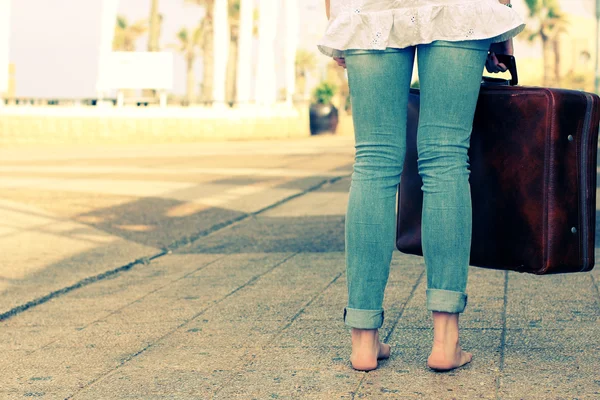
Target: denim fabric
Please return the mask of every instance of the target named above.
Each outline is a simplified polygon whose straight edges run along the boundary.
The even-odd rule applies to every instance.
[[[349,50],[345,52],[355,131],[356,155],[346,218],[346,259],[348,290],[348,303],[343,317],[348,326],[365,329],[379,328],[383,322],[383,303],[396,232],[396,196],[405,156],[408,96],[414,61],[417,53],[421,94],[421,107],[418,131],[419,172],[423,180],[422,242],[427,272],[427,306],[429,310],[456,313],[463,312],[467,301],[466,289],[472,225],[468,151],[475,109],[484,65],[490,40],[478,41],[452,42],[439,41],[402,49],[370,50]]]

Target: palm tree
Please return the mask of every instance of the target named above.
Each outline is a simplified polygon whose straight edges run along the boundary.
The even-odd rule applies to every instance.
[[[311,52],[304,49],[298,49],[296,54],[296,58],[295,67],[296,73],[297,93],[301,93],[304,99],[308,98],[307,87],[307,82],[308,76],[314,72],[316,68],[317,64],[316,59],[314,52]]]
[[[543,85],[548,86],[552,83],[557,84],[560,79],[560,50],[559,46],[560,34],[566,31],[567,20],[561,9],[557,0],[525,0],[528,8],[530,18],[534,21],[533,28],[528,28],[526,31],[529,41],[534,41],[539,38],[542,43],[543,60],[544,66]],[[552,61],[552,53],[554,53],[554,58]],[[553,77],[556,82],[551,82]]]
[[[184,0],[187,2],[202,6],[205,10],[205,15],[203,21],[205,24],[205,29],[204,40],[202,44],[203,52],[204,75],[203,78],[203,101],[207,102],[211,100],[212,95],[214,60],[213,55],[214,51],[213,46],[214,0]],[[230,42],[227,71],[227,83],[226,96],[228,102],[233,102],[236,96],[237,59],[238,53],[240,10],[240,0],[228,0],[228,20],[230,32]],[[254,36],[258,33],[258,28],[255,24],[253,31]],[[258,21],[256,12],[253,20]]]
[[[159,40],[161,31],[162,19],[162,15],[159,13],[158,0],[152,0],[149,21],[149,30],[148,51],[153,52],[159,51]]]
[[[240,0],[228,0],[228,9],[230,33],[230,43],[227,69],[226,88],[226,102],[231,103],[235,102],[236,94],[237,57],[238,53],[240,11]]]
[[[156,52],[160,51],[160,45],[159,43],[162,25],[162,16],[159,12],[159,4],[158,0],[152,0],[151,5],[149,21],[149,31],[148,46],[147,48],[149,52]],[[151,89],[143,90],[144,96],[151,97],[156,97],[156,90]]]
[[[194,69],[195,62],[199,54],[203,42],[204,26],[201,24],[192,31],[194,32],[189,32],[187,28],[182,29],[178,32],[177,37],[179,39],[179,43],[168,46],[176,49],[182,53],[186,61],[186,69],[187,73],[186,82],[186,97],[188,105],[194,104],[196,100],[196,96],[195,89],[196,85]]]
[[[125,16],[119,15],[117,18],[115,29],[115,35],[113,43],[113,50],[118,51],[135,51],[136,47],[136,41],[148,30],[147,21],[143,19],[130,26]]]
[[[239,49],[238,47],[240,39],[240,20],[241,0],[229,0],[228,5],[228,11],[230,31],[230,42],[227,72],[227,102],[232,103],[236,100],[236,86]],[[258,13],[255,9],[253,20],[252,36],[258,35]]]
[[[202,102],[208,102],[212,101],[214,72],[214,18],[214,0],[185,0],[186,2],[202,6],[205,10],[205,15],[203,19],[204,28],[203,31],[203,40],[202,44],[203,58]]]

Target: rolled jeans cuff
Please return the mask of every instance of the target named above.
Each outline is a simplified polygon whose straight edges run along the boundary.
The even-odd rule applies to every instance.
[[[430,311],[453,313],[462,313],[467,305],[467,294],[461,292],[438,289],[427,289],[426,293],[427,295],[427,309]]]
[[[344,320],[345,324],[353,328],[362,329],[376,329],[380,328],[383,324],[384,316],[384,310],[369,310],[355,309],[346,307],[344,310]]]

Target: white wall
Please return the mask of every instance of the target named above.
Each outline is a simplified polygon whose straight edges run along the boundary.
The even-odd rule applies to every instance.
[[[16,66],[16,82],[17,96],[54,97],[95,97],[96,93],[95,87],[98,70],[98,50],[100,42],[100,15],[102,2],[97,0],[18,0],[13,2],[11,24],[10,59]]]

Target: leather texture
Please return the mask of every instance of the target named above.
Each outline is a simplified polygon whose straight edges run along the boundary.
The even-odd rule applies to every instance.
[[[473,235],[471,251],[471,265],[482,267],[538,274],[546,274],[590,271],[594,265],[596,210],[596,167],[598,132],[600,115],[600,97],[588,93],[557,89],[499,86],[483,86],[478,101],[469,153],[471,174],[470,178],[473,209]],[[400,187],[396,246],[403,253],[422,255],[421,236],[422,182],[418,174],[416,140],[419,109],[419,92],[411,89],[408,113],[407,152]]]

